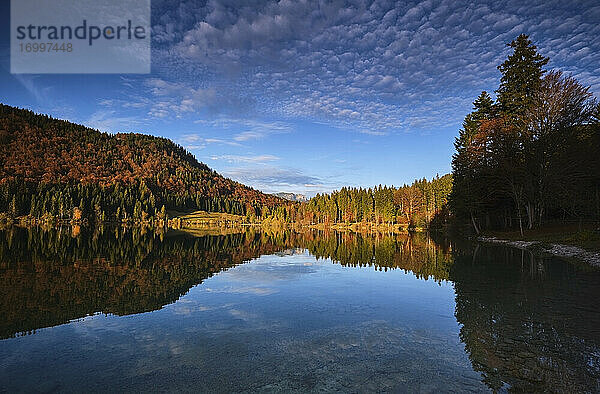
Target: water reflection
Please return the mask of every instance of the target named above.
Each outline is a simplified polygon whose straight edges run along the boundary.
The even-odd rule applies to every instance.
[[[312,237],[302,245],[312,254],[318,258],[328,258],[344,266],[355,267],[373,267],[378,270],[401,269],[414,275],[418,278],[426,280],[430,278],[437,281],[449,280],[449,270],[453,260],[450,245],[447,239],[441,239],[435,242],[427,234],[418,233],[413,235],[401,234],[397,235],[371,234],[367,235],[354,233],[318,232],[320,233],[311,233]]]
[[[424,234],[388,236],[310,231],[259,232],[251,229],[237,234],[197,234],[108,227],[52,230],[14,228],[0,231],[0,337],[11,338],[100,312],[115,315],[128,315],[161,309],[161,315],[144,314],[134,319],[98,318],[60,327],[77,329],[92,328],[99,342],[113,343],[112,350],[92,351],[89,343],[77,344],[82,338],[62,329],[33,342],[30,337],[0,341],[0,381],[10,375],[14,384],[35,368],[60,367],[55,360],[51,366],[38,359],[17,361],[16,354],[64,353],[66,358],[88,362],[90,371],[96,370],[99,362],[121,366],[112,379],[126,379],[119,370],[130,364],[136,379],[147,378],[128,388],[138,390],[169,382],[165,389],[185,388],[192,372],[204,382],[198,389],[209,390],[214,384],[232,391],[243,389],[300,391],[360,388],[364,391],[396,390],[413,386],[423,390],[464,390],[566,391],[600,391],[600,313],[596,305],[600,272],[551,259],[537,259],[524,251],[497,246],[474,245],[432,239]],[[126,347],[114,335],[139,332],[138,339]],[[69,389],[73,376],[66,375],[56,382],[58,389]],[[239,378],[235,382],[225,379],[233,374]],[[215,273],[229,271],[209,280]]]
[[[463,325],[460,334],[475,370],[482,372],[485,383],[494,390],[507,385],[517,391],[600,392],[600,312],[598,306],[600,275],[598,271],[583,267],[577,267],[556,260],[535,258],[527,251],[502,247],[463,249],[457,256],[451,272],[456,294],[456,318]]]
[[[179,233],[167,234],[150,230],[115,227],[97,229],[74,236],[69,227],[56,231],[51,230],[14,228],[0,232],[0,286],[3,295],[0,299],[0,338],[7,338],[18,334],[31,333],[40,328],[57,325],[98,312],[125,315],[155,310],[175,301],[193,286],[216,273],[264,254],[271,254],[284,248],[255,233],[233,234],[221,236],[194,237]]]

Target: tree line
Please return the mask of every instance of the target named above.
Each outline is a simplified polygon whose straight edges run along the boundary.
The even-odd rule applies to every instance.
[[[455,143],[456,152],[452,160],[453,186],[449,201],[453,215],[462,223],[468,223],[477,234],[483,229],[506,228],[530,229],[554,221],[576,220],[599,221],[600,214],[600,108],[589,87],[585,86],[574,77],[559,70],[544,70],[550,59],[541,55],[526,35],[521,35],[508,45],[513,51],[498,68],[502,75],[495,100],[484,90],[474,102],[473,111],[466,116]]]
[[[322,223],[326,224],[363,222],[381,224],[400,224],[410,228],[419,227],[440,226],[446,223],[448,219],[447,200],[452,187],[452,178],[450,174],[442,176],[436,176],[430,180],[424,179],[416,180],[412,184],[399,187],[380,185],[373,188],[342,188],[329,194],[318,194],[300,207],[298,222]]]

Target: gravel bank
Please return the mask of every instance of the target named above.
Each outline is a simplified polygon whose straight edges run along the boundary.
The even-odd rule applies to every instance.
[[[503,244],[521,249],[532,249],[541,250],[541,252],[550,254],[558,257],[571,258],[575,258],[596,267],[600,267],[600,252],[592,252],[578,247],[560,244],[547,244],[537,241],[515,241],[499,239],[494,237],[487,237],[481,236],[476,239],[481,242]]]

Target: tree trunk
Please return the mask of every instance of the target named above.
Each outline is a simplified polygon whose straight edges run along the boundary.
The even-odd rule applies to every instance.
[[[475,219],[472,212],[470,212],[472,224],[477,235],[481,234],[480,233],[480,231],[478,227]]]
[[[522,219],[520,213],[519,216],[519,224],[520,234],[522,238],[524,236],[523,232]]]
[[[533,227],[535,218],[534,209],[531,203],[528,202],[526,206],[526,211],[528,219],[528,229],[532,229]]]
[[[596,185],[596,219],[600,219],[600,193],[598,193],[598,185]]]
[[[472,261],[472,265],[475,265],[476,263],[476,259],[478,252],[480,248],[480,244],[478,242],[477,244],[473,254]]]

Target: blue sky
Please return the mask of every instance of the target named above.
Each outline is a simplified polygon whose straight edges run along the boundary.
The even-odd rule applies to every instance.
[[[483,90],[491,92],[498,86],[500,75],[496,68],[509,54],[505,45],[521,33],[529,34],[543,55],[551,57],[548,69],[559,68],[577,77],[597,95],[600,91],[600,3],[596,1],[484,1],[476,3],[453,1],[395,2],[379,1],[314,1],[294,0],[253,2],[241,1],[152,1],[152,73],[147,75],[53,75],[9,74],[9,4],[3,0],[0,10],[4,22],[0,26],[0,101],[111,132],[140,132],[167,137],[186,147],[200,160],[224,175],[267,192],[289,191],[311,195],[345,186],[400,185],[421,178],[449,172],[454,138],[475,97]]]

